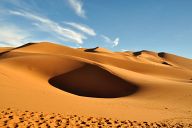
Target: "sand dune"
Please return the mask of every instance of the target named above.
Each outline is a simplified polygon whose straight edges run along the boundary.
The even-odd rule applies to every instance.
[[[58,76],[52,77],[54,78],[49,79],[49,83],[54,86],[60,89],[77,95],[84,96],[100,98],[113,98],[118,97],[127,96],[136,92],[138,88],[135,84],[134,84],[124,80],[99,67],[95,65],[86,64],[82,67],[77,69]]]
[[[104,117],[122,120],[143,121],[151,122],[164,121],[162,120],[170,121],[173,119],[178,119],[178,122],[182,122],[182,119],[191,119],[192,111],[192,94],[192,60],[186,58],[163,52],[159,53],[145,50],[136,52],[126,51],[128,52],[113,52],[106,49],[97,47],[89,49],[76,49],[47,42],[42,42],[40,43],[31,43],[15,48],[0,48],[0,100],[1,102],[0,109],[10,108],[8,107],[24,110],[35,111],[49,113],[57,113],[93,117]]]
[[[93,52],[106,53],[112,53],[112,52],[104,48],[96,47],[95,48],[85,49],[83,50],[86,52],[90,52],[95,53]]]

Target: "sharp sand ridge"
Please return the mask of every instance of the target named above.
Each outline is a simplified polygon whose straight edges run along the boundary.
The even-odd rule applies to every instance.
[[[100,116],[105,123],[101,125],[110,126],[105,120],[109,118],[114,127],[117,125],[112,120],[127,121],[127,125],[135,124],[140,126],[145,125],[153,126],[152,122],[156,122],[167,121],[166,126],[191,127],[192,109],[192,59],[182,57],[168,53],[162,52],[158,53],[151,51],[144,50],[136,52],[127,51],[125,52],[113,52],[104,48],[99,47],[87,49],[84,48],[76,49],[48,42],[42,42],[38,43],[29,43],[19,47],[11,48],[0,48],[0,96],[1,124],[6,126],[15,121],[17,111],[28,116],[23,116],[25,124],[31,124],[25,120],[28,118],[33,119],[30,114],[36,112],[37,120],[41,121],[39,113],[60,113],[61,117],[66,119],[60,119],[64,121],[76,119],[75,117],[82,118],[77,124],[80,128],[81,120],[85,119],[96,119],[98,123],[88,124],[92,127],[97,127]],[[13,112],[14,114],[11,120],[7,117]],[[46,123],[42,125],[46,125],[50,120],[47,121],[43,119]],[[12,111],[5,108],[14,108]],[[81,124],[85,126],[88,122]],[[125,125],[121,123],[122,128]],[[33,124],[38,126],[38,123]],[[66,115],[73,115],[71,116],[64,116]],[[24,110],[30,111],[25,112]],[[164,125],[160,123],[159,125]]]

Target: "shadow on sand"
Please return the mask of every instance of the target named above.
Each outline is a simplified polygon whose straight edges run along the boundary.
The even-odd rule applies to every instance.
[[[113,98],[122,97],[130,95],[134,93],[138,90],[138,86],[137,85],[120,78],[105,70],[104,69],[97,66],[96,65],[86,64],[86,65],[80,68],[67,73],[56,76],[52,78],[48,81],[51,85],[62,90],[76,95],[88,97],[105,98]]]

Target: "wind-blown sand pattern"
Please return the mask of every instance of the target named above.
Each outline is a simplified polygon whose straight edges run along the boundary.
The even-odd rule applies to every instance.
[[[33,112],[27,111],[21,111],[8,108],[8,109],[3,110],[1,111],[0,120],[0,127],[24,127],[33,128],[38,127],[42,128],[59,127],[63,128],[66,127],[70,127],[75,128],[73,127],[82,128],[100,128],[104,127],[119,128],[125,128],[129,127],[136,128],[141,127],[145,128],[147,127],[160,128],[164,127],[165,128],[170,127],[168,128],[173,128],[173,127],[177,128],[181,128],[185,127],[188,128],[192,127],[192,118],[184,119],[173,119],[168,121],[154,122],[142,122],[126,120],[114,120],[116,119],[97,117],[99,118],[91,117],[87,117],[75,115],[67,115],[52,113]]]
[[[39,126],[40,121],[43,125],[52,127],[50,121],[54,122],[53,125],[67,125],[64,123],[58,123],[56,116],[60,115],[59,120],[63,122],[67,121],[70,126],[85,127],[97,127],[101,119],[104,123],[100,127],[117,127],[114,121],[118,120],[120,127],[134,126],[143,127],[153,127],[153,125],[161,125],[155,127],[166,127],[170,126],[187,127],[191,127],[192,109],[192,60],[164,52],[158,53],[146,50],[135,52],[113,52],[103,48],[83,49],[85,48],[76,49],[46,42],[32,43],[22,46],[14,48],[0,48],[0,94],[1,126],[8,125],[30,125]],[[48,119],[44,119],[48,116],[54,116],[54,120]],[[97,121],[91,124],[88,119]],[[31,113],[37,114],[37,118],[33,117]],[[73,124],[71,120],[78,121]],[[39,122],[35,122],[31,120],[38,120]],[[43,115],[41,121],[41,111]],[[15,108],[8,110],[6,108]],[[15,118],[24,118],[22,120]],[[19,123],[16,121],[24,121]],[[109,125],[107,120],[110,120]]]

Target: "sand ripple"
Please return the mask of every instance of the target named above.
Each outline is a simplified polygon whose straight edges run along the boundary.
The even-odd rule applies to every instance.
[[[182,122],[178,119],[174,121],[173,120],[169,120],[162,122],[142,122],[126,120],[117,120],[109,118],[105,118],[87,117],[75,115],[66,115],[57,113],[47,113],[39,112],[25,111],[21,111],[14,109],[9,108],[7,109],[1,110],[0,115],[0,127],[5,128],[50,128],[54,127],[65,128],[112,128],[129,128],[127,127],[134,128],[163,128],[161,127],[168,128],[192,128],[192,121],[191,123],[189,118],[187,122]]]

